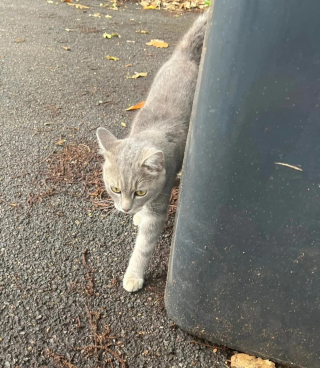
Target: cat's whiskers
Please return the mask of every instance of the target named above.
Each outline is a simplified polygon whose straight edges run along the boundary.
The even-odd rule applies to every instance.
[[[161,213],[160,213],[156,211],[152,208],[147,208],[149,209],[144,208],[139,212],[142,212],[142,214],[148,214],[152,213],[158,215],[158,216],[162,216]]]
[[[160,192],[158,193],[169,197],[171,196],[167,194],[162,192]]]

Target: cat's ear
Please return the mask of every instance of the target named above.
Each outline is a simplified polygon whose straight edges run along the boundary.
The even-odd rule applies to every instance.
[[[157,150],[153,149],[155,150],[148,150],[145,154],[141,165],[145,167],[147,169],[152,172],[155,171],[159,172],[162,171],[164,164],[164,155],[162,151]]]
[[[97,137],[100,148],[100,154],[104,155],[109,149],[110,145],[116,141],[117,141],[117,138],[110,132],[106,129],[101,127],[99,127],[96,132]]]

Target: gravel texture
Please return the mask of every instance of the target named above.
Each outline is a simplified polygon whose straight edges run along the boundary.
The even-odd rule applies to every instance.
[[[164,232],[149,268],[145,287],[139,293],[129,294],[122,289],[121,282],[134,242],[136,230],[130,217],[114,212],[93,211],[91,203],[83,192],[81,183],[69,186],[58,194],[37,201],[30,207],[30,198],[43,190],[48,155],[63,149],[63,145],[74,142],[90,143],[95,141],[95,129],[99,126],[109,127],[120,138],[130,126],[134,112],[125,112],[126,108],[143,100],[158,68],[170,54],[179,37],[185,32],[197,15],[193,13],[179,15],[158,11],[144,11],[134,3],[123,3],[116,12],[100,5],[101,0],[81,1],[90,8],[84,11],[59,1],[31,0],[1,0],[0,7],[0,213],[0,367],[68,367],[67,363],[57,363],[46,351],[63,356],[77,368],[111,366],[120,367],[119,361],[109,353],[89,357],[77,349],[91,344],[93,332],[89,324],[87,310],[101,312],[100,329],[107,325],[115,339],[111,339],[109,348],[125,360],[127,367],[225,367],[227,358],[225,349],[214,350],[205,346],[191,343],[194,338],[181,330],[166,315],[163,299],[170,246],[170,229]],[[154,38],[164,40],[170,44],[168,49],[157,49],[144,44]],[[148,72],[147,78],[127,79],[135,72]],[[104,33],[118,32],[122,38],[103,39]],[[88,292],[88,271],[94,282],[94,292]],[[89,272],[83,263],[83,253],[87,248],[86,263],[95,272]],[[118,57],[119,61],[106,60],[106,55]],[[149,30],[149,34],[136,33],[137,30]],[[63,139],[62,147],[55,144]],[[89,16],[99,12],[101,17]],[[104,18],[107,13],[113,18]]]

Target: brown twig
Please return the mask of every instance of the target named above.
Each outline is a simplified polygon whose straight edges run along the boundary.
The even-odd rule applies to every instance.
[[[157,302],[164,299],[164,295],[163,297],[161,297],[155,300],[154,303],[155,304],[159,303]]]
[[[105,326],[105,332],[102,334],[98,332],[98,322],[101,316],[101,312],[90,311],[86,304],[84,304],[86,309],[88,319],[92,334],[91,336],[93,344],[77,349],[88,354],[93,354],[97,359],[98,357],[99,350],[103,350],[106,351],[118,360],[118,361],[123,368],[125,367],[125,363],[123,360],[116,352],[109,348],[113,344],[109,343],[106,343],[106,340],[113,340],[119,338],[116,336],[110,336],[110,328],[107,326]],[[112,368],[113,366],[111,361]]]
[[[105,361],[108,362],[109,362],[111,366],[111,368],[114,368],[112,361],[112,359],[110,358]]]
[[[115,357],[121,365],[121,367],[125,368],[125,363],[121,357],[114,351],[108,347],[108,346],[112,345],[110,344],[109,343],[107,347],[106,345],[91,345],[84,347],[86,348],[81,348],[82,351],[86,350],[87,354],[90,350],[93,350],[98,349],[107,351],[109,353]]]
[[[89,322],[90,327],[92,332],[92,337],[94,346],[97,346],[97,340],[98,320],[100,319],[101,313],[99,312],[90,311],[86,304],[84,303],[86,310]],[[97,348],[95,348],[95,353],[97,356]],[[94,320],[93,321],[92,316],[94,316]]]
[[[1,198],[0,197],[0,202],[2,202],[12,207],[17,207],[17,204],[16,203],[12,203],[8,202],[5,200]]]
[[[86,277],[87,283],[85,289],[87,295],[92,296],[97,296],[97,295],[94,290],[94,280],[92,275],[94,272],[91,267],[87,264],[86,259],[87,249],[85,249],[82,254],[82,261],[87,270]]]
[[[40,164],[44,162],[51,156],[56,152],[54,151],[51,152],[51,153],[42,160],[41,159]]]
[[[65,368],[78,368],[70,362],[69,363],[68,359],[61,355],[56,354],[51,351],[47,348],[46,351],[47,355],[55,361],[60,367]]]
[[[92,273],[94,272],[88,264],[87,265],[86,259],[86,255],[88,251],[89,250],[85,249],[82,254],[82,258],[83,264],[91,274]]]
[[[223,349],[220,347],[218,347],[203,343],[195,341],[196,340],[191,340],[190,343],[201,345],[207,347],[214,349]]]

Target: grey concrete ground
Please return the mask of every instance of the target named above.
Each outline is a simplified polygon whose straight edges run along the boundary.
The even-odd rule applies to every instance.
[[[74,142],[89,143],[95,141],[95,129],[99,126],[106,126],[119,136],[123,136],[130,125],[134,113],[124,111],[127,107],[143,100],[157,70],[170,53],[179,38],[198,14],[190,13],[176,17],[172,14],[158,11],[144,11],[135,3],[124,3],[117,12],[100,6],[101,0],[80,1],[91,8],[84,11],[57,0],[1,0],[0,5],[0,295],[0,367],[72,367],[60,359],[59,364],[45,352],[47,348],[54,354],[62,355],[78,368],[112,366],[121,366],[117,359],[107,351],[98,358],[87,356],[77,349],[91,344],[92,336],[86,308],[91,311],[101,312],[101,328],[106,324],[118,339],[109,340],[109,348],[125,360],[128,367],[226,367],[226,357],[224,349],[214,352],[211,348],[191,343],[193,337],[182,331],[166,316],[163,300],[170,244],[170,232],[165,233],[160,240],[148,272],[146,285],[143,290],[135,294],[129,294],[122,289],[121,280],[134,242],[135,232],[130,218],[113,212],[107,215],[100,211],[92,211],[92,205],[85,196],[81,196],[82,184],[74,185],[75,195],[63,193],[38,201],[31,208],[27,201],[43,189],[48,155],[63,149],[63,145]],[[90,296],[85,290],[87,270],[81,261],[84,249],[88,249],[87,262],[94,271],[95,295]],[[144,44],[152,39],[163,39],[170,44],[168,49],[157,49]],[[147,78],[127,79],[127,72],[148,72]],[[118,32],[122,38],[103,39],[103,32]],[[118,57],[119,61],[106,60],[105,55]],[[135,33],[138,29],[149,30],[149,34]],[[62,139],[67,141],[60,147],[55,143]],[[101,17],[91,16],[99,12]],[[107,13],[113,18],[104,18]]]

